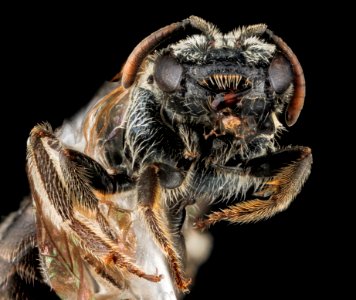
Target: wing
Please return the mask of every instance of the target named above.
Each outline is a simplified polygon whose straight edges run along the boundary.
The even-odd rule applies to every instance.
[[[125,117],[129,100],[129,91],[123,88],[120,83],[110,83],[117,86],[113,89],[96,103],[88,112],[85,117],[82,128],[85,141],[85,147],[84,152],[91,157],[95,157],[98,162],[108,169],[115,169],[122,163],[125,127]]]

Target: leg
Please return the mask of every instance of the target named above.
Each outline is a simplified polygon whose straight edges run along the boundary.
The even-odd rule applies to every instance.
[[[4,219],[0,225],[0,299],[6,300],[15,299],[37,299],[36,291],[46,298],[53,298],[54,294],[44,280],[41,273],[41,267],[38,259],[39,257],[38,250],[36,244],[36,230],[35,217],[30,199],[26,198],[22,203],[18,211],[12,213]]]
[[[152,164],[144,169],[139,178],[138,183],[139,206],[143,216],[157,244],[163,251],[167,258],[175,280],[177,287],[184,292],[188,292],[188,285],[190,284],[190,280],[185,279],[182,271],[181,258],[175,249],[172,239],[171,233],[165,221],[162,217],[165,213],[161,203],[161,199],[160,195],[161,189],[161,184],[167,180],[170,176],[165,172],[167,168],[163,168],[158,165]],[[174,184],[167,184],[168,186],[172,186]],[[176,182],[178,180],[172,179]],[[162,180],[163,177],[166,180]],[[172,176],[173,178],[177,176]]]
[[[131,216],[129,211],[112,214],[105,216],[100,209],[101,202],[97,195],[114,196],[118,192],[132,188],[133,184],[125,174],[110,175],[94,160],[79,152],[65,148],[48,127],[38,126],[32,130],[28,145],[28,174],[33,198],[35,205],[37,228],[37,240],[44,271],[47,271],[47,279],[57,293],[65,298],[71,298],[83,295],[95,294],[96,288],[93,278],[108,279],[119,290],[126,287],[128,275],[133,274],[153,282],[161,281],[161,276],[154,274],[147,274],[134,264],[135,258],[134,243],[132,247],[126,245],[127,240],[122,240],[122,222],[129,223],[130,220],[123,219],[122,215]],[[86,264],[87,263],[94,269],[94,273]],[[134,230],[128,226],[125,231]],[[117,225],[112,228],[113,223]]]
[[[228,221],[234,223],[243,223],[252,222],[271,217],[277,213],[286,209],[299,192],[304,183],[309,175],[312,162],[312,157],[310,148],[304,147],[293,147],[284,149],[270,155],[254,159],[248,162],[244,167],[244,171],[247,176],[256,177],[262,177],[268,179],[261,190],[256,192],[257,199],[243,201],[220,211],[214,212],[207,216],[207,219],[196,221],[196,227],[202,229],[222,220]],[[268,199],[258,199],[258,197],[264,198]]]

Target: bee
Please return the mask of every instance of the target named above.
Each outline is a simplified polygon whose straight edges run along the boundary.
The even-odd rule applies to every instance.
[[[185,20],[163,27],[142,40],[130,54],[121,72],[105,86],[85,110],[56,130],[46,123],[35,126],[29,136],[27,147],[27,170],[32,196],[24,201],[20,209],[6,218],[0,226],[0,279],[1,299],[31,299],[30,284],[34,282],[40,286],[49,286],[56,295],[63,299],[178,299],[189,290],[191,279],[207,253],[194,261],[190,258],[197,249],[186,247],[186,240],[204,237],[197,229],[205,229],[219,221],[238,223],[253,222],[268,218],[286,209],[300,191],[310,172],[312,163],[311,149],[303,146],[280,146],[276,140],[286,126],[291,126],[296,122],[303,107],[305,95],[305,82],[301,65],[295,55],[285,42],[263,24],[241,27],[226,34],[221,33],[216,26],[196,16],[191,16]],[[188,27],[199,32],[159,49],[162,42]],[[224,207],[216,211],[209,208],[217,203]],[[190,215],[193,207],[195,212],[194,220]]]

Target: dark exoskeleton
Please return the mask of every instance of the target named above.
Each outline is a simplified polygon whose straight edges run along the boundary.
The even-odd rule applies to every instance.
[[[23,204],[21,210],[6,219],[1,228],[0,263],[0,287],[5,299],[30,296],[25,290],[31,280],[51,286],[56,294],[65,299],[175,299],[188,290],[189,280],[185,270],[189,267],[189,252],[185,248],[183,224],[191,228],[186,212],[192,206],[207,216],[195,219],[194,228],[204,229],[221,220],[237,223],[250,222],[268,218],[287,208],[299,192],[310,172],[312,161],[311,151],[308,147],[296,146],[280,147],[274,139],[285,129],[283,125],[292,126],[297,120],[304,104],[305,86],[302,68],[292,50],[264,24],[245,27],[223,34],[214,26],[200,18],[193,16],[180,22],[163,27],[146,38],[133,50],[122,71],[116,76],[109,92],[101,99],[93,103],[87,111],[54,132],[48,125],[39,125],[32,130],[28,143],[28,173],[32,194],[34,214],[29,201]],[[159,50],[155,50],[162,41],[185,27],[190,27],[201,32]],[[231,204],[225,209],[209,212],[209,206],[218,202]],[[22,226],[26,226],[26,230],[18,230]]]

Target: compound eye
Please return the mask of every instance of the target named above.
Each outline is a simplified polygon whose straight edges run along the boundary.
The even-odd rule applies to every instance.
[[[172,92],[176,91],[179,87],[183,73],[183,67],[171,56],[166,55],[158,58],[155,63],[154,72],[153,76],[158,86],[162,91],[167,92]]]
[[[291,66],[289,62],[284,56],[279,54],[274,57],[269,68],[268,72],[270,81],[272,86],[276,93],[280,94],[286,91],[286,90],[293,81],[293,71]]]

